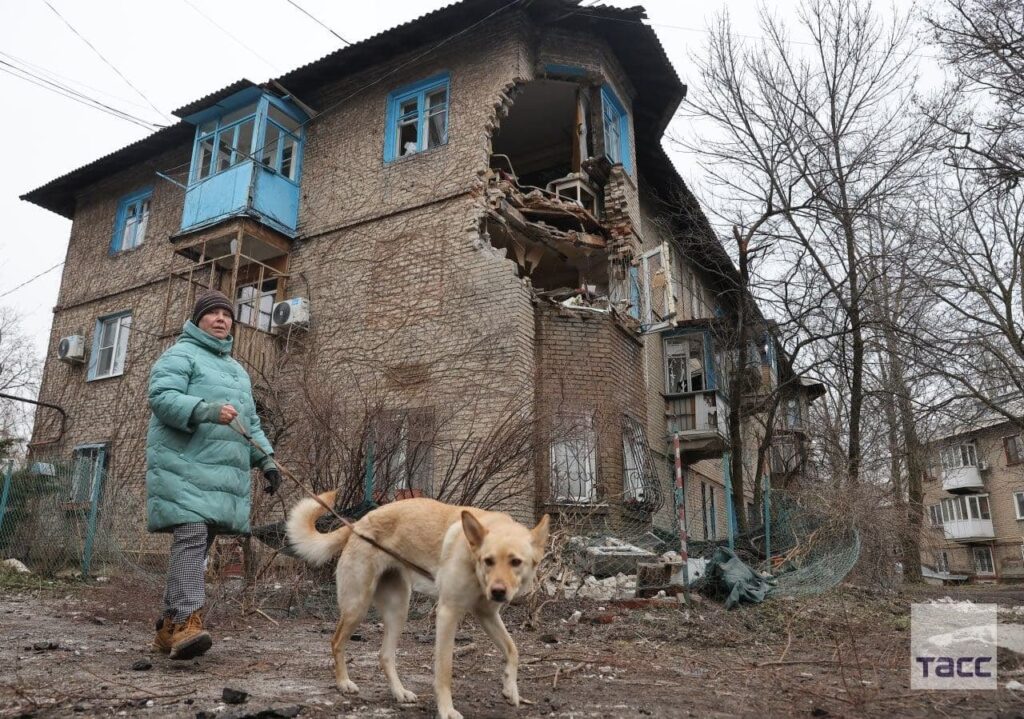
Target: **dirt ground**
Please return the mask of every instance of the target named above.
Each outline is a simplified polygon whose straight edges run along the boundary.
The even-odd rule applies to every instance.
[[[1024,693],[1005,688],[1006,681],[1024,679],[1024,657],[999,650],[999,691],[967,693],[910,691],[909,686],[910,602],[946,596],[996,603],[1008,609],[1024,604],[1024,588],[920,588],[900,594],[884,594],[845,586],[815,598],[781,598],[727,612],[708,599],[684,607],[669,602],[636,606],[629,602],[557,601],[544,606],[538,630],[523,629],[526,607],[510,606],[504,616],[521,652],[520,693],[530,703],[513,709],[500,696],[501,659],[495,648],[471,621],[463,625],[456,652],[454,692],[456,707],[467,717],[629,717],[810,716],[814,717],[925,716],[1024,717]],[[433,717],[431,605],[419,599],[400,646],[399,670],[407,687],[420,696],[416,705],[395,704],[376,665],[381,629],[372,614],[361,628],[361,641],[352,642],[350,672],[362,691],[356,698],[339,695],[334,687],[329,654],[330,617],[292,617],[263,600],[261,612],[243,612],[239,602],[219,600],[210,609],[209,625],[216,641],[210,653],[196,661],[174,662],[148,650],[159,597],[157,587],[118,579],[103,584],[55,583],[20,579],[0,582],[0,717],[106,716],[215,717]],[[248,693],[245,704],[224,704],[225,687]],[[999,620],[1024,622],[1024,615],[1002,612]],[[570,620],[575,610],[583,612],[577,624]]]

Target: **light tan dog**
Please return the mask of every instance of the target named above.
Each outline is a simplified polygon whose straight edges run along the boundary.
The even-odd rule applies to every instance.
[[[506,658],[502,694],[513,706],[518,706],[518,651],[498,612],[520,592],[529,591],[548,538],[549,519],[546,514],[532,531],[503,513],[450,505],[421,497],[389,503],[367,514],[354,525],[358,534],[370,538],[433,575],[433,582],[402,562],[352,534],[348,526],[326,534],[316,531],[315,522],[326,510],[311,497],[296,504],[287,521],[287,538],[296,554],[312,564],[324,564],[341,554],[336,571],[339,620],[332,642],[337,689],[348,694],[359,690],[349,677],[345,657],[345,645],[373,602],[385,624],[379,662],[397,702],[415,702],[417,695],[405,689],[398,676],[395,661],[396,648],[406,620],[412,589],[437,596],[434,686],[440,719],[462,719],[452,702],[451,683],[454,642],[458,626],[466,612],[472,613]],[[328,506],[334,506],[334,491],[319,497]]]

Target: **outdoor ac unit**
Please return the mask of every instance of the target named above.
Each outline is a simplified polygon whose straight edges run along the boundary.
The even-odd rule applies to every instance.
[[[62,338],[59,342],[57,350],[58,358],[63,361],[71,363],[83,362],[85,358],[85,340],[83,336],[79,335],[73,335]]]
[[[978,467],[979,471],[986,471],[990,468],[987,462],[981,459],[978,463]]]
[[[310,317],[309,301],[304,298],[298,297],[279,302],[274,305],[272,312],[272,323],[274,327],[282,327],[308,324]]]

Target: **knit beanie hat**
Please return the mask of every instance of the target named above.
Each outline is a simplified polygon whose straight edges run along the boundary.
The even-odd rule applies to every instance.
[[[213,289],[205,289],[198,293],[192,313],[191,320],[194,324],[198,325],[202,316],[218,308],[222,308],[228,311],[234,321],[234,309],[232,304],[228,297],[223,293]]]

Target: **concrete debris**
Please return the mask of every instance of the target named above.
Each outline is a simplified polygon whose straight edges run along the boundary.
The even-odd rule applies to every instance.
[[[17,573],[27,574],[31,574],[31,572],[26,565],[17,559],[13,558],[3,560],[2,566]]]

